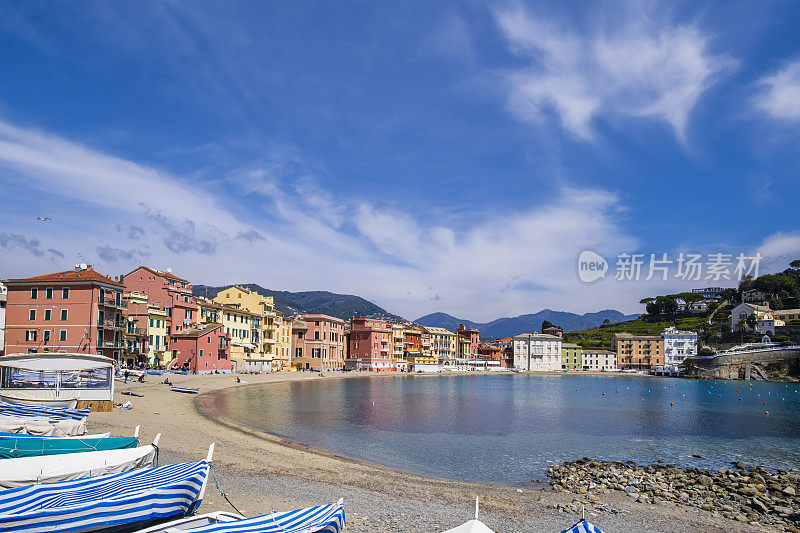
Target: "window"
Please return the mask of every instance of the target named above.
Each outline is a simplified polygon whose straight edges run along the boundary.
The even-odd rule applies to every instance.
[[[202,358],[204,354],[204,350],[202,349],[200,349],[199,352],[199,356]]]
[[[26,333],[26,341],[36,341],[37,339],[37,330],[27,330]]]
[[[149,320],[149,325],[151,328],[154,327],[154,320],[155,319],[151,318]]]
[[[69,299],[69,292],[70,292],[69,288],[62,288],[62,299]]]
[[[207,337],[207,343],[209,343],[210,345],[211,341],[211,337],[209,337],[211,336]]]
[[[51,311],[50,309],[46,309],[44,312],[44,320],[46,321],[50,321],[51,319]]]
[[[38,288],[31,288],[31,299],[37,299],[38,297]]]
[[[153,343],[153,335],[149,335],[148,340],[149,344],[152,345]]]
[[[68,310],[66,309],[62,309],[60,315],[60,320],[63,321],[67,321],[68,315]]]
[[[50,330],[44,330],[43,333],[43,341],[46,343],[50,341]]]
[[[51,288],[46,288],[45,298],[48,299],[52,299],[53,297],[53,289]]]
[[[36,319],[36,311],[35,309],[31,309],[30,311],[29,309],[29,320],[31,321],[35,321]]]
[[[67,331],[65,330],[60,330],[59,340],[64,343],[67,339]]]

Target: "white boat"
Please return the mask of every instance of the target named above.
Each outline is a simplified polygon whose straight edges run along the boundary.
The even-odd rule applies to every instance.
[[[475,509],[475,514],[474,518],[454,528],[447,530],[442,533],[493,533],[495,532],[478,519],[479,507],[479,500],[476,496]]]
[[[195,463],[173,464],[151,468],[142,468],[119,474],[97,476],[78,480],[55,483],[43,483],[0,491],[0,532],[51,533],[84,533],[104,531],[133,531],[156,522],[192,515],[201,504],[207,484],[214,444],[211,444],[206,460]]]
[[[346,526],[345,513],[341,500],[335,504],[324,505],[284,512],[274,512],[266,515],[249,518],[241,517],[232,513],[213,513],[196,517],[200,523],[192,524],[193,518],[182,519],[141,530],[136,533],[170,533],[178,531],[186,531],[190,533],[333,533],[340,533]]]
[[[19,393],[14,394],[6,393],[0,393],[0,401],[27,405],[46,406],[70,408],[77,408],[78,398],[76,397],[57,399],[40,398],[32,397]]]
[[[0,358],[0,394],[12,398],[12,402],[18,403],[22,401],[54,405],[50,402],[71,402],[75,400],[78,407],[89,407],[95,411],[112,411],[113,405],[114,379],[114,359],[97,355],[73,353],[30,353],[28,354],[9,354]]]
[[[80,420],[73,420],[69,419],[59,420],[53,420],[45,418],[22,418],[14,416],[0,416],[0,432],[15,433],[43,436],[61,437],[70,436],[83,436],[86,432],[86,419]]]
[[[35,457],[4,459],[0,471],[0,488],[5,489],[35,484],[61,482],[97,476],[122,473],[135,469],[155,466],[158,452],[157,445],[161,436],[160,432],[149,445],[128,449],[97,451]]]
[[[184,531],[190,529],[208,525],[236,521],[244,519],[245,517],[236,513],[221,511],[210,513],[202,514],[176,520],[139,530],[135,533],[163,533],[177,531]]]

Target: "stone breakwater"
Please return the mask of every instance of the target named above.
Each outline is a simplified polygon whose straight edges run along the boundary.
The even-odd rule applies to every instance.
[[[740,462],[734,464],[734,468],[713,471],[692,467],[683,469],[667,464],[640,466],[632,462],[606,462],[585,458],[550,467],[547,473],[554,490],[582,494],[601,493],[607,491],[623,491],[638,502],[652,504],[663,504],[669,502],[682,506],[691,506],[744,523],[776,527],[786,531],[800,532],[800,469],[770,471],[761,467],[748,467]]]

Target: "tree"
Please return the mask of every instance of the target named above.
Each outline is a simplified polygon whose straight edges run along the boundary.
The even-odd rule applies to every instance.
[[[543,331],[548,328],[555,327],[550,321],[546,320],[545,319],[542,323],[541,328],[541,332],[545,332]]]
[[[640,304],[647,304],[654,301],[656,299],[652,297],[646,297],[648,298],[644,298],[639,301]]]
[[[721,296],[722,300],[730,302],[736,302],[738,299],[738,295],[736,289],[731,288],[727,288],[722,291]]]
[[[607,319],[604,319],[603,323],[601,324],[606,325],[612,324],[611,323],[611,322],[609,318],[605,318]]]

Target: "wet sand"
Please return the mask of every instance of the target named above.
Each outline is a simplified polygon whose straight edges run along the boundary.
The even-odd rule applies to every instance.
[[[164,376],[147,376],[145,383],[117,381],[114,401],[133,403],[131,411],[117,409],[109,413],[92,413],[89,420],[90,433],[109,431],[115,436],[131,435],[134,427],[141,424],[141,442],[147,442],[160,431],[160,464],[205,458],[209,443],[215,442],[214,469],[222,488],[236,507],[248,516],[344,500],[349,531],[442,531],[472,519],[476,494],[481,498],[481,520],[497,532],[559,532],[580,520],[580,504],[585,506],[587,519],[606,531],[647,532],[734,531],[771,531],[763,526],[743,524],[707,512],[670,503],[646,504],[636,502],[622,493],[612,492],[579,496],[535,487],[525,488],[495,486],[430,479],[324,453],[216,419],[213,397],[203,395],[212,391],[230,387],[254,386],[290,380],[349,379],[384,379],[376,374],[328,374],[321,378],[315,373],[288,372],[263,375],[242,375],[243,384],[237,383],[232,375],[189,376],[169,375],[174,385],[200,388],[200,396],[172,392],[168,385],[160,384]],[[221,496],[212,479],[199,512],[233,509]],[[574,504],[579,512],[561,511],[556,506]],[[144,397],[125,396],[122,391],[134,392]]]

